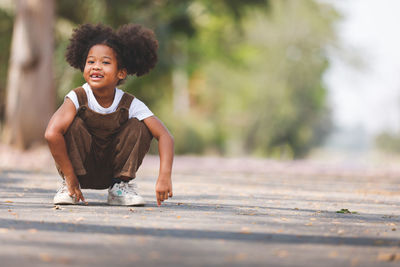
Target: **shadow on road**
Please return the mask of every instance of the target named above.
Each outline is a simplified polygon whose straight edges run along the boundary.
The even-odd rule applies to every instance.
[[[22,220],[4,219],[0,218],[0,225],[3,227],[11,227],[16,230],[26,230],[34,228],[41,231],[67,232],[101,234],[115,234],[160,237],[189,239],[228,240],[233,241],[278,244],[307,244],[330,245],[336,245],[384,247],[400,246],[400,239],[357,237],[334,237],[315,235],[316,236],[306,235],[299,235],[267,233],[244,233],[228,231],[177,229],[167,229],[147,228],[119,226],[120,227],[89,224],[85,224],[42,222],[27,220]]]

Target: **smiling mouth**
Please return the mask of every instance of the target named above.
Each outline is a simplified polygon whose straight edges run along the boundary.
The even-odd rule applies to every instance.
[[[90,75],[91,78],[102,78],[105,76],[99,75]]]

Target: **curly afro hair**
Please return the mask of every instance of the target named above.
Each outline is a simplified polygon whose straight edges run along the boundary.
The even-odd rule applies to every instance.
[[[158,42],[153,31],[137,24],[127,24],[122,26],[115,32],[111,27],[100,24],[95,25],[91,24],[84,24],[75,29],[66,52],[66,61],[73,67],[83,71],[85,66],[87,56],[91,47],[98,44],[103,44],[108,46],[114,50],[116,54],[119,69],[126,69],[128,75],[132,75],[141,76],[149,72],[156,65],[158,58],[157,56]]]

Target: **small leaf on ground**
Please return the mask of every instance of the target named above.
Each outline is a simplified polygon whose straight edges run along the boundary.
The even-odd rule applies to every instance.
[[[352,211],[351,211],[348,209],[342,209],[338,211],[336,211],[336,213],[349,214],[358,214],[358,212]]]

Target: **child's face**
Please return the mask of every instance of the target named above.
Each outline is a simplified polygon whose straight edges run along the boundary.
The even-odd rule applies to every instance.
[[[126,76],[126,70],[124,69],[119,70],[116,55],[113,49],[105,45],[100,44],[92,46],[89,52],[86,61],[84,70],[83,75],[85,80],[91,87],[94,90],[114,89],[120,79],[124,79]]]

